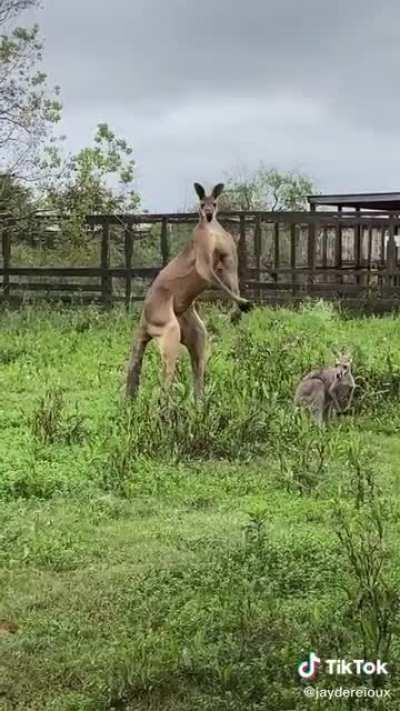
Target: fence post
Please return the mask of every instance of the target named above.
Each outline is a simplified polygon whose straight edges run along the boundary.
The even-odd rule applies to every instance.
[[[328,228],[324,225],[322,232],[322,266],[323,268],[327,268],[328,264]]]
[[[239,279],[240,291],[245,295],[245,282],[247,278],[247,255],[246,234],[246,230],[245,215],[240,213],[240,232],[238,248],[238,267]]]
[[[362,253],[361,236],[361,226],[359,222],[360,214],[360,208],[356,208],[357,218],[357,222],[354,229],[354,255],[355,259],[356,279],[356,284],[360,284],[362,280],[361,274],[357,273],[361,266]]]
[[[169,251],[168,228],[168,219],[163,216],[161,226],[160,242],[162,261],[162,265],[163,267],[167,265],[169,261],[170,256]]]
[[[386,229],[383,225],[381,228],[380,234],[381,238],[380,243],[380,264],[381,268],[384,268],[385,264],[386,239]]]
[[[395,232],[392,218],[390,218],[389,229],[389,237],[387,245],[387,270],[389,273],[386,280],[387,286],[391,286],[394,284],[393,273],[397,266],[397,249],[394,237]]]
[[[262,237],[261,226],[261,219],[259,215],[256,218],[254,233],[254,254],[256,274],[256,279],[258,283],[261,279],[260,269],[261,255],[261,241]],[[256,290],[257,299],[260,300],[261,294],[261,290],[259,286]]]
[[[368,273],[367,278],[367,282],[368,288],[370,288],[371,282],[371,278],[372,256],[372,249],[373,237],[372,232],[372,228],[371,224],[368,228],[368,244],[367,263]]]
[[[280,265],[280,254],[279,231],[279,223],[275,221],[274,226],[274,254],[273,258],[274,280],[277,283],[279,280],[279,276],[278,272]]]
[[[2,246],[3,268],[3,295],[6,300],[10,294],[10,273],[9,275],[11,252],[11,246],[10,235],[8,231],[4,228],[2,232]]]
[[[378,271],[378,275],[377,279],[378,283],[378,287],[380,291],[380,293],[385,282],[385,280],[383,277],[383,273],[385,269],[385,258],[386,238],[385,240],[386,234],[386,230],[384,226],[382,226],[379,231],[380,235],[379,256]]]
[[[335,226],[335,270],[342,270],[342,238],[343,232],[341,223]],[[336,272],[334,281],[338,284],[342,284],[343,282],[342,276]],[[342,209],[341,205],[338,208],[339,218],[341,217]]]
[[[313,285],[314,280],[315,258],[316,227],[315,223],[310,223],[308,230],[307,252],[308,274],[308,279],[307,281],[308,287]],[[311,212],[315,215],[316,213],[314,204],[311,207]],[[309,287],[307,290],[310,291]]]
[[[109,272],[110,264],[110,246],[109,242],[110,232],[110,227],[107,219],[103,221],[102,231],[101,252],[101,267],[102,273],[101,278],[102,300],[105,305],[110,306],[112,302],[112,279]]]
[[[130,306],[131,294],[131,271],[132,265],[133,245],[133,241],[132,226],[130,223],[126,226],[124,238],[125,237],[124,245],[125,257],[125,264],[127,272],[126,274],[125,295],[125,305],[128,310]]]
[[[292,291],[292,295],[295,295],[297,290],[296,285],[297,280],[296,273],[296,226],[294,223],[290,225],[290,261],[291,273]]]

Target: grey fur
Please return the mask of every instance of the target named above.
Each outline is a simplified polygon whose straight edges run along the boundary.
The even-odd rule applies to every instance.
[[[342,356],[334,367],[327,367],[311,372],[302,378],[296,389],[294,401],[297,406],[307,408],[320,426],[334,414],[350,409],[355,386],[355,382],[351,370],[351,359]]]

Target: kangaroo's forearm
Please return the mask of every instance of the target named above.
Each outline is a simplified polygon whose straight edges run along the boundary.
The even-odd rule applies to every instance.
[[[197,260],[196,267],[198,273],[205,279],[215,286],[216,286],[227,294],[232,300],[238,304],[242,304],[247,303],[247,300],[242,298],[239,293],[235,294],[219,277],[214,270],[211,264],[207,263],[205,259],[201,258]]]
[[[230,296],[230,298],[239,304],[247,301],[238,295],[240,294],[236,294],[227,286],[223,282],[214,271],[211,267],[210,271],[211,281],[217,286]]]

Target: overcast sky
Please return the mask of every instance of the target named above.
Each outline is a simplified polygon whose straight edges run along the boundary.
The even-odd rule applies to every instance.
[[[68,136],[68,147],[74,150],[89,143],[98,122],[106,122],[133,145],[138,169],[138,186],[143,195],[145,207],[157,211],[181,208],[193,203],[193,180],[215,183],[241,164],[253,168],[260,162],[283,169],[293,169],[309,173],[323,192],[341,192],[400,189],[400,89],[400,3],[395,0],[162,0],[43,0],[43,9],[36,14],[45,40],[45,65],[53,83],[61,85],[64,108],[63,130]]]

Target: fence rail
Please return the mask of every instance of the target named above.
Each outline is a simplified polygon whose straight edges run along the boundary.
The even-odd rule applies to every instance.
[[[258,301],[279,302],[283,299],[302,299],[305,295],[344,299],[374,297],[378,299],[400,300],[400,273],[398,236],[400,229],[400,213],[371,211],[359,212],[286,212],[236,211],[220,214],[220,222],[238,238],[239,272],[241,292]],[[41,292],[49,297],[70,298],[75,295],[86,300],[98,300],[108,305],[122,299],[127,305],[142,298],[148,284],[188,239],[199,216],[194,213],[168,213],[170,214],[92,215],[87,217],[87,227],[97,251],[96,263],[89,266],[64,266],[20,264],[16,256],[22,242],[27,241],[33,250],[42,249],[41,256],[55,253],[65,247],[62,218],[38,216],[30,220],[25,232],[16,231],[17,222],[11,218],[0,218],[1,244],[0,283],[2,298],[7,299]],[[138,245],[152,245],[152,264],[142,264],[137,249]],[[49,223],[53,230],[50,244]],[[112,263],[111,250],[117,261]]]

